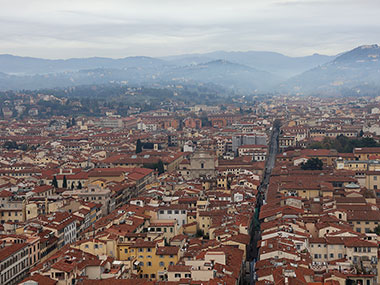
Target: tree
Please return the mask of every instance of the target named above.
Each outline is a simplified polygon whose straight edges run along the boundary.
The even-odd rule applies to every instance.
[[[54,176],[52,181],[52,185],[56,188],[58,188],[58,182],[56,176]]]
[[[204,235],[204,231],[202,229],[198,229],[196,232],[196,237],[203,237]]]
[[[165,172],[164,165],[161,159],[158,161],[157,168],[159,175]]]
[[[302,163],[301,166],[301,168],[304,170],[322,170],[323,168],[323,163],[320,159],[316,158],[310,158],[306,163]]]
[[[72,189],[73,191],[75,186],[73,181],[71,185],[71,191]]]
[[[315,142],[308,146],[308,148],[315,149],[334,149],[338,151],[340,153],[352,153],[354,148],[361,147],[380,147],[380,144],[376,142],[373,138],[366,138],[360,137],[356,139],[349,138],[345,136],[341,135],[340,135],[335,138],[334,139],[326,137],[324,138],[322,142]]]
[[[14,141],[7,141],[3,144],[3,148],[5,148],[9,150],[12,149],[18,149],[18,146],[16,142]]]
[[[67,180],[65,175],[64,174],[63,181],[62,188],[67,188]]]
[[[22,151],[27,151],[28,149],[28,145],[24,143],[25,144],[21,144],[19,147],[19,149],[24,150]]]
[[[81,181],[78,181],[77,189],[82,189],[82,186]]]
[[[138,139],[136,143],[136,154],[143,152],[142,151],[142,144],[140,139]]]

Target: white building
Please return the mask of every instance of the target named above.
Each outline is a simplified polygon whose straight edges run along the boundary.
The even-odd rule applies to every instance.
[[[176,220],[179,227],[180,227],[187,223],[187,209],[185,208],[181,205],[174,205],[176,204],[165,207],[160,207],[158,213],[157,218],[158,216],[158,220]]]
[[[26,243],[14,243],[16,244],[5,245],[1,245],[0,252],[1,259],[0,260],[0,284],[6,285],[11,284],[16,284],[25,277],[29,270],[29,245]]]

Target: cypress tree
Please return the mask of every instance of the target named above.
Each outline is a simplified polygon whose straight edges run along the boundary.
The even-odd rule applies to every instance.
[[[67,180],[65,175],[64,174],[63,181],[62,188],[67,188]]]
[[[54,176],[52,181],[52,185],[56,188],[58,188],[58,182],[56,176]]]
[[[158,173],[161,174],[165,172],[164,165],[161,159],[158,161],[157,170],[158,168]]]
[[[138,139],[136,143],[136,154],[143,152],[142,151],[142,144],[140,139]]]

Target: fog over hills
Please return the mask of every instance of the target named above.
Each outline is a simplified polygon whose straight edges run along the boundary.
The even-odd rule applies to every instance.
[[[233,52],[220,51],[202,54],[194,54],[171,56],[160,58],[156,58],[140,56],[117,59],[97,57],[87,58],[76,58],[64,60],[54,60],[8,55],[0,55],[0,90],[36,89],[74,86],[88,84],[99,84],[116,83],[142,86],[172,84],[184,84],[188,82],[201,84],[208,83],[239,92],[279,92],[305,94],[316,93],[337,94],[350,90],[354,92],[365,92],[377,90],[380,85],[380,48],[376,45],[365,45],[337,56],[314,55],[302,57],[289,57],[278,53],[261,51]]]
[[[307,71],[286,81],[282,84],[280,89],[284,91],[306,94],[310,93],[337,94],[351,91],[358,94],[363,92],[377,93],[380,87],[380,47],[377,45],[364,45],[342,54],[332,61]]]
[[[328,62],[334,59],[334,56],[330,56],[315,54],[310,56],[300,57],[290,57],[279,53],[262,51],[233,52],[218,51],[209,53],[194,55],[185,55],[165,57],[163,59],[179,64],[195,64],[204,63],[213,60],[220,59],[244,65],[257,69],[269,72],[283,78],[288,78],[303,72],[314,67]]]
[[[5,54],[6,55],[0,55],[0,72],[18,75],[27,75],[53,73],[69,71],[77,71],[85,69],[108,68],[116,68],[116,69],[132,67],[140,67],[142,68],[149,67],[153,68],[168,65],[168,63],[162,60],[154,58],[141,56],[116,59],[100,57],[82,58],[75,58],[63,60],[60,59],[56,60],[25,57],[14,56]]]

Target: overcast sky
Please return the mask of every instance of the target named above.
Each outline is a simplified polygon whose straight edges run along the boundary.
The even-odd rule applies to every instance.
[[[293,56],[307,55],[315,53],[328,54],[336,54],[364,44],[380,43],[380,0],[374,0],[0,0],[0,53],[48,58],[88,57],[92,56],[119,57],[140,55],[153,56],[206,52],[218,50],[236,51],[259,50],[274,51]]]

